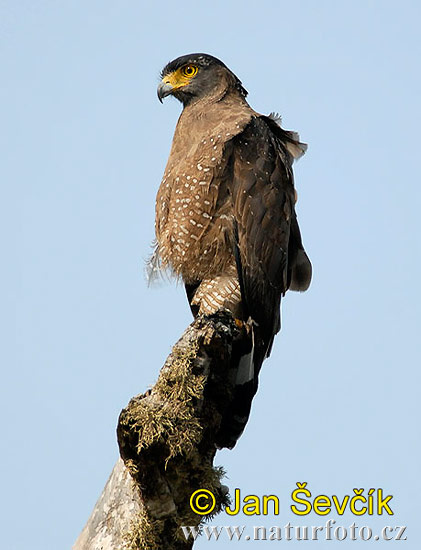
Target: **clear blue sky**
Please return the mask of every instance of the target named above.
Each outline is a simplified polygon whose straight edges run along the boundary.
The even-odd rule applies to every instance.
[[[420,251],[419,131],[420,123],[420,3],[413,1],[188,2],[1,0],[0,5],[0,152],[2,268],[2,453],[2,547],[6,550],[55,550],[71,546],[88,517],[118,456],[115,431],[118,414],[131,397],[152,385],[170,348],[191,320],[183,289],[172,284],[149,289],[142,273],[153,236],[154,203],[180,107],[175,100],[158,103],[155,89],[162,65],[180,55],[201,50],[220,57],[244,82],[252,107],[261,112],[280,111],[286,128],[297,130],[310,149],[296,167],[299,218],[304,241],[314,267],[314,282],[306,295],[288,294],[283,304],[283,329],[262,372],[260,387],[247,430],[234,450],[218,453],[216,462],[228,469],[228,486],[259,495],[276,493],[282,502],[280,518],[236,518],[236,525],[323,525],[327,519],[312,515],[300,520],[289,512],[290,494],[297,481],[306,481],[314,494],[352,494],[353,487],[381,487],[393,496],[394,517],[356,518],[359,526],[408,525],[407,549],[419,548],[419,485]],[[241,542],[236,547],[266,548],[268,543]],[[350,513],[341,518],[328,516],[347,527],[354,519]],[[329,548],[347,549],[353,542],[329,542]],[[233,522],[221,515],[221,526]]]

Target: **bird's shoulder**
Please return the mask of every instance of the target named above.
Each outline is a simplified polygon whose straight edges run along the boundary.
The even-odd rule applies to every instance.
[[[244,139],[247,138],[253,142],[247,141],[247,146],[252,146],[257,143],[260,147],[273,148],[277,151],[288,166],[292,166],[293,162],[301,157],[307,151],[307,144],[300,142],[299,133],[282,128],[280,116],[275,113],[270,113],[269,115],[265,115],[254,112],[253,115],[248,123],[240,134],[240,144],[244,144]]]

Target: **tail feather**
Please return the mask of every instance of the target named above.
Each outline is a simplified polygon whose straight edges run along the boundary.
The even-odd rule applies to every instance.
[[[266,347],[263,342],[259,337],[258,331],[258,327],[252,326],[250,330],[243,329],[238,338],[234,341],[231,366],[233,386],[233,391],[232,398],[225,411],[216,440],[216,443],[219,448],[227,448],[232,449],[243,432],[247,424],[251,409],[253,399],[258,389],[258,378],[261,366],[266,355]]]

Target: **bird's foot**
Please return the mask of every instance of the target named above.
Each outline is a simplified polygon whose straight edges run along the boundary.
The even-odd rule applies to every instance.
[[[242,329],[246,324],[245,322],[240,319],[234,318],[234,321],[237,327],[237,328]]]

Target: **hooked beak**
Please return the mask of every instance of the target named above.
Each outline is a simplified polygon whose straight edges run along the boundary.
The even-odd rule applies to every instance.
[[[171,94],[173,90],[174,89],[172,85],[166,82],[162,81],[163,82],[160,82],[157,89],[157,93],[159,101],[162,103],[163,98],[164,98]]]

